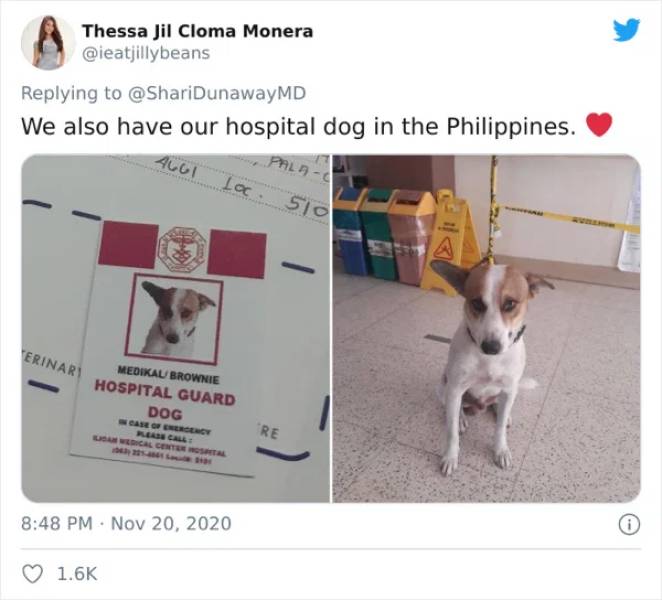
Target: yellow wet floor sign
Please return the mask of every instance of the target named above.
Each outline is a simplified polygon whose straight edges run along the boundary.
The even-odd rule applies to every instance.
[[[482,259],[480,249],[468,201],[454,197],[451,190],[438,190],[437,195],[437,209],[435,223],[426,258],[426,263],[420,287],[424,289],[438,288],[448,295],[454,296],[458,293],[442,277],[432,270],[430,264],[432,260],[444,260],[450,263],[466,268],[470,268]]]
[[[454,257],[454,255],[451,241],[449,236],[446,236],[438,247],[433,254],[434,258],[441,259],[452,262]]]

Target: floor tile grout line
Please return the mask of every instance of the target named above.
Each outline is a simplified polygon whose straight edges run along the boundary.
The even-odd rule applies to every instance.
[[[522,460],[514,479],[509,498],[509,502],[512,502],[515,489],[519,481],[522,470],[524,466],[541,417],[543,413],[548,398],[553,388],[553,382],[559,367],[571,334],[577,318],[577,311],[575,311],[573,318],[567,330],[563,344],[555,365],[554,370],[550,377],[549,382],[546,388],[545,395],[530,435],[529,441],[523,454]],[[574,304],[578,304],[576,301]]]
[[[424,448],[418,448],[407,443],[401,442],[396,439],[395,441],[397,444],[409,449],[415,450],[435,459],[441,459],[441,455],[439,455]],[[466,464],[462,465],[462,469],[467,469],[478,475],[482,475],[482,469],[479,469],[471,465]],[[453,481],[451,475],[451,478],[445,478],[441,474],[441,470],[439,467],[439,476],[441,480]]]
[[[357,480],[360,475],[365,471],[366,467],[376,459],[376,455],[380,445],[385,446],[391,442],[396,441],[395,437],[391,438],[383,436],[373,429],[365,426],[365,425],[346,419],[339,419],[344,423],[360,429],[369,434],[375,442],[373,447],[369,452],[375,452],[371,458],[359,469],[357,471],[345,486],[340,495],[344,494]],[[335,489],[333,494],[335,502]]]
[[[335,307],[338,307],[345,303],[345,302],[357,299],[360,296],[367,293],[375,290],[376,286],[368,288],[355,293],[348,296],[342,300],[333,303],[334,309],[335,311]]]
[[[341,419],[342,422],[357,427],[374,436],[374,438],[380,440],[382,444],[385,448],[394,444],[419,452],[421,452],[429,456],[440,458],[440,456],[423,448],[418,448],[397,440],[397,432],[400,428],[396,425],[393,426],[395,435],[392,437],[383,436],[364,425],[353,422],[346,419]],[[363,474],[368,466],[378,457],[376,452],[357,472],[348,484],[347,483],[340,495],[344,494],[351,486],[355,484],[359,476]],[[468,465],[471,470],[478,473],[475,468]],[[374,448],[377,451],[379,444],[376,444]],[[412,415],[410,419],[416,416]]]
[[[442,476],[440,466],[442,455],[428,450],[424,448],[419,448],[410,444],[405,443],[395,439],[395,443],[406,448],[422,453],[428,456],[433,458],[438,459],[439,465],[439,476],[440,480],[453,481],[452,476],[450,478]],[[479,469],[474,466],[467,464],[462,464],[461,467],[463,470],[467,469],[471,471],[477,475],[482,475],[482,469],[483,468]]]
[[[430,357],[430,351],[424,350],[416,350],[405,346],[388,343],[382,343],[381,346],[394,350],[397,350],[423,356]],[[373,345],[373,342],[367,342],[356,340],[351,340],[355,343],[363,343]],[[350,341],[350,338],[347,338],[339,343],[343,344],[346,341]],[[444,346],[440,346],[436,344],[430,348],[439,348]],[[449,343],[444,345],[448,347]],[[422,340],[425,338],[421,338]]]
[[[340,495],[345,494],[357,481],[360,475],[364,473],[369,465],[376,459],[380,445],[385,445],[389,442],[383,438],[375,436],[371,439],[374,441],[374,445],[370,448],[369,452],[372,456],[358,469],[349,482],[345,485],[343,490]]]
[[[344,338],[339,341],[341,342],[349,341],[370,327],[374,326],[381,321],[387,318],[402,308],[419,299],[415,298],[404,303],[398,306],[391,311],[385,314],[381,317],[365,325],[360,329],[356,331],[350,336]]]
[[[420,414],[420,410],[427,410],[426,403],[430,400],[434,401],[436,397],[436,393],[434,389],[429,395],[423,399],[418,407],[419,410],[408,416],[402,424],[402,428],[404,429],[408,428],[409,424]],[[397,436],[396,434],[396,442],[397,440]],[[408,445],[407,443],[403,445]]]
[[[365,432],[371,435],[374,439],[379,439],[385,442],[391,441],[391,439],[379,433],[376,429],[346,418],[342,418],[337,421],[361,429]]]
[[[378,285],[379,284],[375,283],[374,284],[367,288],[356,292],[351,294],[345,298],[342,299],[337,302],[333,302],[334,306],[339,305],[346,301],[356,297],[362,294],[375,289]]]
[[[441,455],[423,448],[420,448],[401,441],[397,439],[397,435],[392,438],[384,437],[362,425],[342,418],[343,422],[348,423],[365,431],[372,434],[381,439],[385,446],[389,446],[394,444],[423,454],[431,458],[440,460]],[[367,466],[377,459],[376,453],[356,474],[346,486],[341,495],[351,487],[357,480],[359,476],[365,472]],[[479,469],[472,465],[463,465],[463,469],[467,469],[480,477],[483,473],[483,469]],[[395,425],[396,434],[400,428]],[[415,417],[413,414],[408,421]],[[443,479],[440,472],[439,477]]]
[[[387,441],[391,445],[394,441],[395,444],[422,454],[429,458],[436,459],[440,459],[440,456],[423,448],[417,448],[408,444],[401,442],[394,438],[393,440]],[[344,493],[348,491],[350,487],[356,483],[359,476],[364,472],[366,467],[378,458],[376,453],[353,479],[352,482],[345,487]],[[439,503],[443,504],[448,503],[457,503],[457,501],[444,500],[426,501],[406,500],[408,501],[396,501],[409,504],[432,503]],[[482,476],[482,471],[470,465],[465,465],[462,467],[468,470],[479,476]],[[453,477],[445,478],[441,475],[441,471],[439,468],[439,479],[451,482]],[[359,502],[368,502],[371,500],[364,500],[353,501],[354,503]],[[341,499],[337,502],[343,502]]]
[[[362,429],[371,434],[374,438],[378,438],[385,442],[390,442],[396,440],[396,435],[388,435],[381,433],[381,430],[375,427],[365,425],[363,422],[359,422],[346,418],[339,418],[340,421]],[[396,432],[402,428],[398,425],[391,425],[386,427],[387,433],[394,429]],[[400,417],[396,420],[400,421],[404,417]],[[409,417],[406,422],[409,422]],[[412,418],[416,415],[412,415]]]
[[[340,343],[351,340],[366,329],[373,326],[394,314],[394,313],[408,305],[418,301],[427,296],[428,289],[426,290],[416,298],[407,301],[399,305],[391,311],[380,317],[349,336],[340,340]],[[429,351],[413,350],[409,348],[392,344],[384,343],[383,345],[390,348],[421,354],[429,355]],[[376,286],[371,287],[351,296],[337,303],[334,303],[334,309],[343,302],[366,292],[373,290]],[[449,336],[451,340],[455,332]],[[424,336],[420,339],[425,339]]]
[[[578,392],[585,396],[588,396],[592,398],[606,399],[610,400],[623,402],[623,397],[619,395],[610,396],[605,393],[600,394],[591,392],[584,386],[576,386],[576,387],[566,384],[557,386],[555,389],[559,391],[563,391],[572,393],[576,393]],[[638,393],[635,398],[628,403],[631,403],[633,408],[638,408],[641,404]],[[601,410],[605,410],[601,406]]]
[[[552,374],[546,387],[545,394],[528,442],[525,450],[523,454],[521,463],[513,480],[513,483],[508,501],[512,501],[512,497],[515,491],[516,486],[519,481],[521,472],[523,468],[539,422],[542,415],[549,395],[552,389],[553,382],[560,365],[565,350],[577,319],[577,311],[573,311],[573,317],[567,329],[567,331]],[[572,303],[576,306],[582,303],[580,301],[576,301]]]

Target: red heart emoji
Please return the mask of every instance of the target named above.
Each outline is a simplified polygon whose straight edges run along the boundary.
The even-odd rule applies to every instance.
[[[599,137],[605,134],[610,128],[612,124],[612,116],[608,113],[599,114],[595,113],[591,113],[586,117],[587,126],[595,135]]]

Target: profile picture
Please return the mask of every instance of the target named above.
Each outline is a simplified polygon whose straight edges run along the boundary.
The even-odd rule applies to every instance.
[[[49,71],[58,69],[69,61],[75,48],[75,42],[72,28],[63,20],[52,15],[44,15],[33,20],[25,27],[22,38],[22,50],[25,57],[33,66],[41,70]]]
[[[125,347],[126,356],[190,363],[217,365],[218,361],[223,283],[219,281],[167,276],[159,276],[135,273],[133,281]]]

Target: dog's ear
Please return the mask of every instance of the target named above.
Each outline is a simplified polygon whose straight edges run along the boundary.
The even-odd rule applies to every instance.
[[[216,306],[215,302],[205,295],[198,292],[199,306],[200,311],[204,310],[209,306]]]
[[[550,282],[538,275],[528,273],[525,275],[529,288],[529,297],[534,298],[543,286],[547,287],[551,289],[555,289],[555,286]]]
[[[143,281],[142,286],[154,300],[156,304],[160,306],[162,301],[165,289],[158,286],[148,281]]]
[[[431,268],[456,290],[460,295],[464,295],[464,288],[466,280],[469,274],[469,271],[445,261],[439,260],[433,260],[430,264]]]

